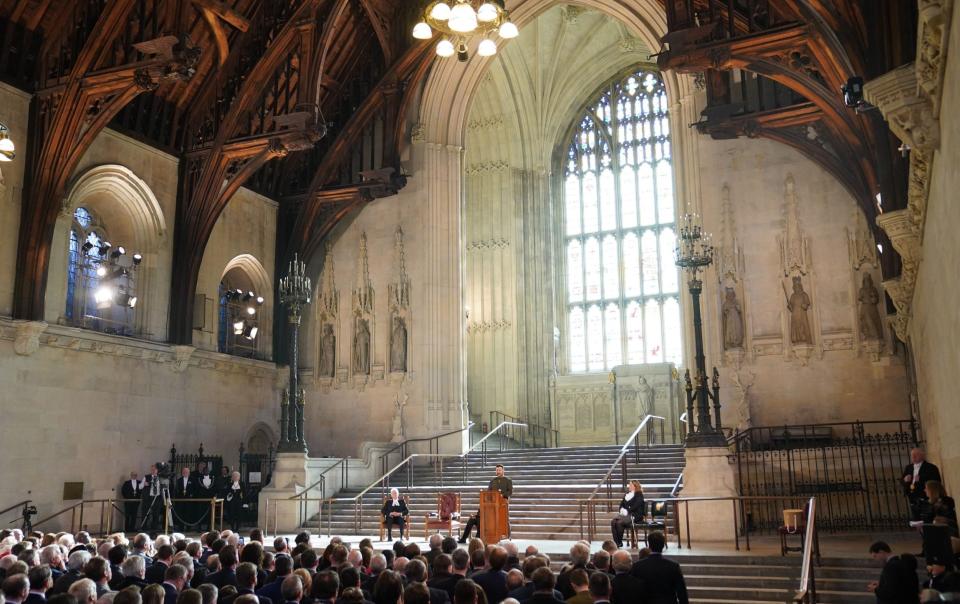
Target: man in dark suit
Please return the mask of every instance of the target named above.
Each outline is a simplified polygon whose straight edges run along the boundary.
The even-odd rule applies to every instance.
[[[925,452],[919,448],[915,448],[910,451],[911,463],[905,466],[902,476],[903,487],[910,504],[911,520],[921,520],[925,506],[929,505],[924,489],[927,482],[931,480],[941,482],[941,476],[937,466],[925,460]]]
[[[647,543],[652,553],[647,557],[635,563],[630,573],[643,582],[648,604],[688,604],[688,597],[684,579],[680,568],[677,563],[662,556],[662,552],[666,545],[666,540],[664,534],[658,530],[648,534]]]
[[[319,572],[314,576],[311,591],[314,604],[334,604],[339,592],[339,577],[336,572],[329,570]]]
[[[231,545],[225,545],[220,549],[219,556],[219,560],[221,567],[220,571],[208,575],[207,582],[212,584],[220,589],[227,585],[237,586],[236,569],[238,562],[238,554],[236,548]],[[279,567],[279,558],[276,565]]]
[[[188,572],[186,568],[178,564],[167,567],[161,586],[165,591],[164,604],[175,604],[180,593],[186,585]]]
[[[131,472],[129,480],[125,481],[121,488],[121,496],[127,500],[137,500],[124,502],[124,514],[125,522],[124,529],[129,532],[136,530],[136,526],[137,514],[142,492],[142,486],[140,481],[136,472]]]
[[[239,597],[245,594],[248,594],[258,598],[259,604],[274,604],[268,597],[255,595],[255,588],[257,581],[257,567],[253,564],[249,562],[245,562],[238,565],[236,572],[236,577],[238,589],[236,594],[230,595],[218,601],[223,604],[232,604]]]
[[[159,474],[155,464],[150,466],[150,473],[143,479],[141,494],[140,514],[142,518],[142,529],[149,531],[156,531],[163,526],[163,518],[165,511],[163,496]]]
[[[418,583],[423,584],[429,589],[429,598],[430,604],[449,604],[451,599],[446,591],[426,585],[427,574],[426,565],[420,560],[413,559],[409,561],[405,569],[406,584],[409,586]]]
[[[629,552],[625,550],[617,550],[612,557],[612,566],[615,573],[611,583],[612,593],[611,604],[631,604],[642,600],[644,594],[642,581],[631,574],[633,561]]]
[[[385,501],[381,510],[388,536],[388,540],[392,540],[392,530],[393,526],[397,526],[400,533],[400,539],[403,539],[404,528],[409,512],[404,498],[400,497],[398,489],[392,488],[390,492],[392,497]]]
[[[610,604],[612,589],[611,583],[608,573],[596,572],[590,576],[589,583],[589,592],[594,604]],[[632,601],[635,602],[639,601],[639,598]]]
[[[174,482],[171,496],[175,499],[192,499],[195,495],[195,484],[189,468],[185,466],[181,470],[181,474]],[[195,504],[188,501],[178,501],[174,503],[174,509],[176,513],[175,523],[185,531],[189,529],[188,523],[194,522],[194,517]]]
[[[868,591],[873,592],[876,596],[878,604],[916,604],[919,600],[919,580],[916,572],[917,562],[912,555],[894,555],[889,545],[881,540],[871,544],[869,551],[872,559],[883,564],[883,569],[879,580],[872,582],[868,585]]]
[[[124,578],[121,566],[126,557],[126,549],[120,545],[114,545],[108,552],[108,560],[110,564],[111,578],[109,583],[110,589],[116,591]]]
[[[121,565],[121,569],[123,577],[121,582],[118,587],[118,591],[122,590],[130,586],[134,586],[141,590],[149,584],[144,580],[145,574],[145,562],[143,557],[135,555],[130,555]]]
[[[530,555],[525,558],[522,565],[522,570],[525,580],[524,585],[510,591],[507,597],[515,599],[520,602],[525,602],[531,598],[535,590],[535,587],[532,578],[533,574],[537,569],[547,566],[547,561],[542,557]],[[563,600],[563,595],[554,588],[553,596],[559,600]],[[459,551],[466,553],[464,550],[460,549]]]
[[[173,546],[168,545],[163,545],[158,548],[152,565],[146,569],[145,576],[146,583],[162,584],[164,580],[165,574],[171,563],[174,552]]]
[[[526,602],[526,604],[564,604],[564,601],[556,598],[554,592],[556,581],[552,570],[546,567],[536,569],[532,578],[534,589],[533,595]],[[490,599],[488,593],[488,598],[492,604],[499,601]]]
[[[588,570],[587,566],[590,556],[590,548],[582,543],[576,543],[569,549],[570,557],[570,563],[564,566],[557,577],[556,588],[562,595],[564,600],[571,598],[575,595],[575,591],[571,585],[570,580],[570,576],[573,571],[579,569]]]
[[[46,601],[45,592],[53,586],[52,574],[49,566],[43,565],[33,567],[29,570],[28,577],[30,584],[29,594],[22,604],[44,604]]]
[[[456,584],[464,578],[462,575],[452,574],[452,558],[448,554],[442,553],[434,558],[432,565],[433,572],[427,583],[428,587],[441,590],[447,593],[449,600],[453,602]]]
[[[276,556],[275,561],[275,580],[256,591],[256,595],[268,597],[274,602],[283,602],[282,593],[282,581],[293,572],[293,560],[289,555],[281,554]]]
[[[503,569],[506,564],[508,558],[508,554],[504,548],[497,546],[491,552],[489,556],[489,569],[484,572],[477,573],[471,577],[473,581],[479,585],[486,593],[489,604],[497,604],[507,597],[508,592],[506,578],[507,574]],[[553,588],[551,585],[551,592]]]

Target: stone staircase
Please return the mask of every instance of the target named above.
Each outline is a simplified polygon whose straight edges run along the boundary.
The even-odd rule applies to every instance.
[[[461,460],[444,461],[442,486],[439,472],[429,466],[415,467],[412,472],[410,489],[406,487],[406,473],[401,471],[391,479],[391,486],[398,486],[408,499],[412,535],[422,537],[424,516],[436,510],[437,493],[447,491],[460,491],[464,515],[478,510],[479,493],[494,475],[494,465],[504,464],[506,475],[514,481],[514,495],[510,503],[512,536],[517,539],[579,539],[579,503],[587,498],[618,457],[620,446],[594,446],[539,449],[518,449],[486,453],[485,464],[481,453],[473,453]],[[678,445],[657,445],[640,448],[640,464],[634,463],[631,455],[629,479],[640,479],[647,497],[661,497],[669,494],[683,468],[684,460],[682,447]],[[352,499],[360,492],[360,488],[349,488],[337,493],[330,524],[331,534],[354,534],[354,505]],[[362,498],[362,534],[374,534],[379,526],[379,510],[382,502],[380,489],[373,489]],[[325,510],[322,526],[325,532],[328,522]],[[308,524],[315,528],[319,519],[313,517]],[[464,463],[469,476],[464,483]]]
[[[672,542],[665,554],[680,564],[685,577],[691,604],[766,604],[791,602],[799,583],[801,561],[799,556],[714,555],[670,554],[677,552]],[[821,566],[815,566],[815,580],[818,602],[822,604],[867,604],[875,602],[875,597],[866,591],[866,585],[880,576],[880,569],[864,558],[823,557]],[[567,556],[551,556],[554,570],[558,571],[566,561]]]

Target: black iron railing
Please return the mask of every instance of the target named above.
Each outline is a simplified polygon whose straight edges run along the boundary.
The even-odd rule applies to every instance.
[[[731,442],[737,464],[740,496],[765,496],[818,497],[818,524],[827,531],[855,530],[897,530],[905,528],[909,513],[909,506],[899,479],[903,467],[909,462],[910,450],[918,444],[916,426],[912,420],[833,423],[754,428],[733,434]],[[745,531],[770,531],[780,525],[782,519],[776,510],[764,507],[754,508],[744,505],[742,523]]]

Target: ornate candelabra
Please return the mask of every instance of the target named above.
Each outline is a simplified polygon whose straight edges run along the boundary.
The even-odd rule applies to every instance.
[[[281,399],[280,441],[278,447],[278,452],[301,452],[306,453],[307,449],[304,435],[304,393],[300,385],[298,350],[298,334],[301,321],[301,311],[304,306],[310,304],[312,287],[310,278],[306,276],[306,266],[296,255],[290,263],[287,276],[281,279],[279,288],[280,302],[288,307],[288,322],[290,326],[289,351],[289,387],[284,392]]]
[[[688,285],[693,305],[696,373],[691,380],[690,370],[686,369],[687,414],[688,430],[686,446],[693,447],[725,446],[720,415],[719,374],[714,366],[712,374],[712,385],[706,374],[700,302],[703,284],[698,275],[713,262],[714,248],[709,234],[703,232],[699,217],[693,214],[686,214],[681,220],[678,245],[675,251],[677,266],[686,270],[689,276]],[[711,421],[710,404],[712,398],[715,417]],[[694,410],[697,414],[694,423]]]

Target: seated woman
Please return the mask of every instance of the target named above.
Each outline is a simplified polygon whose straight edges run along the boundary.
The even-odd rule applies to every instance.
[[[409,513],[405,500],[399,496],[399,490],[393,487],[390,492],[391,494],[391,499],[385,501],[381,511],[384,518],[384,524],[388,533],[388,540],[392,542],[392,528],[395,524],[399,529],[400,533],[400,539],[403,539],[403,532],[407,517]]]
[[[942,484],[938,481],[931,480],[926,482],[924,489],[929,502],[929,510],[925,518],[923,518],[924,522],[947,525],[949,528],[951,537],[959,537],[957,517],[954,500],[950,497],[946,496]]]
[[[623,547],[623,535],[625,530],[635,524],[643,522],[645,514],[645,504],[641,485],[638,480],[631,480],[628,485],[628,491],[619,504],[619,512],[618,516],[611,520],[611,528],[614,541],[618,547]]]

